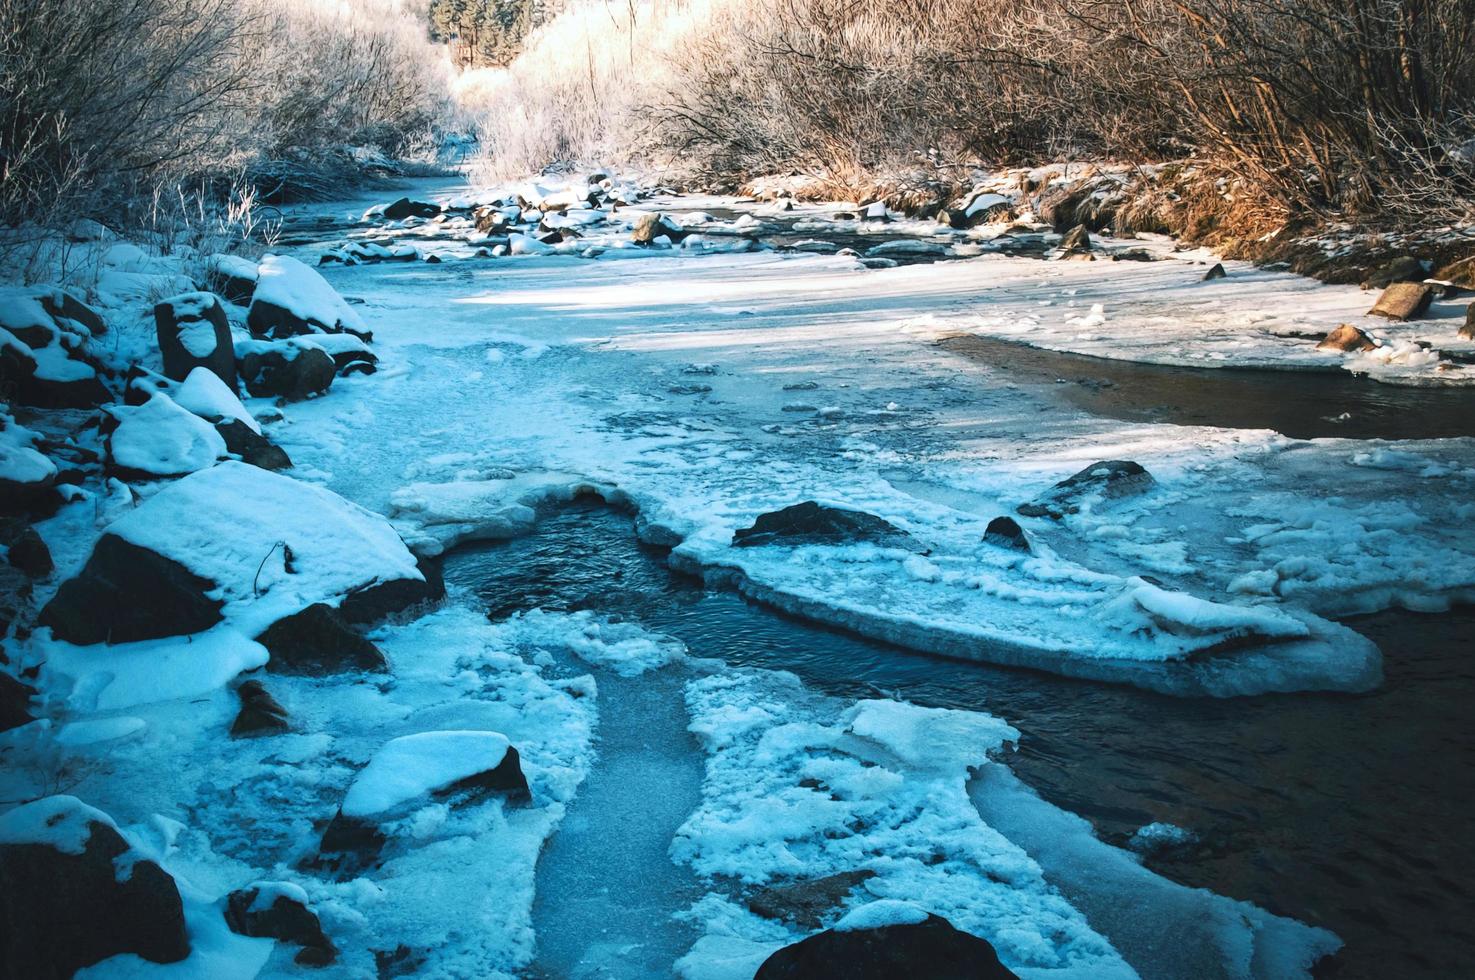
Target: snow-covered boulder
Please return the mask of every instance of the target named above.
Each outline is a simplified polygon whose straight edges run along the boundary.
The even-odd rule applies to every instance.
[[[659,239],[664,238],[673,243],[679,243],[688,233],[667,216],[656,213],[648,213],[640,216],[632,226],[631,239],[637,245],[650,246],[658,243]]]
[[[263,632],[274,623],[322,601],[337,607],[348,622],[368,622],[439,595],[442,588],[436,575],[428,578],[386,520],[345,500],[331,491],[230,460],[168,485],[107,529],[79,576],[63,584],[40,618],[59,638],[75,644],[140,640],[199,632],[225,617],[249,637]]]
[[[1006,196],[980,189],[973,192],[957,206],[949,209],[942,216],[943,220],[955,229],[967,229],[991,222],[1007,220],[1014,216],[1012,200]]]
[[[877,901],[847,914],[836,926],[778,950],[762,964],[754,980],[885,980],[904,976],[927,977],[931,980],[1017,980],[1017,975],[1002,965],[992,945],[983,939],[958,930],[945,919],[904,901]]]
[[[319,850],[319,863],[334,868],[357,868],[373,862],[388,840],[380,826],[437,801],[453,807],[471,806],[498,795],[511,805],[525,805],[532,801],[517,749],[501,733],[489,731],[430,731],[399,737],[384,744],[354,780],[336,816],[324,831]]]
[[[248,306],[254,292],[258,275],[258,268],[255,262],[240,256],[225,254],[217,254],[209,257],[205,264],[205,280],[209,289],[220,296],[228,303]]]
[[[0,410],[0,510],[9,513],[46,508],[59,502],[52,489],[58,473],[55,463],[35,447],[38,439],[35,433],[17,423],[12,416]]]
[[[410,217],[429,218],[440,214],[442,209],[439,205],[424,202],[414,201],[406,197],[403,197],[383,207],[381,214],[386,220],[399,221]]]
[[[387,662],[378,647],[354,630],[338,610],[324,603],[316,603],[293,615],[278,621],[256,639],[272,654],[267,668],[274,672],[320,676],[345,671],[382,671],[387,669]]]
[[[241,379],[247,390],[253,397],[280,397],[290,401],[298,401],[328,391],[337,372],[333,357],[318,344],[303,337],[277,341],[248,340],[237,343]]]
[[[211,466],[226,453],[225,441],[210,423],[181,407],[164,393],[154,393],[145,404],[137,406],[110,406],[108,413],[117,425],[104,437],[110,469],[125,478],[171,477],[192,473]]]
[[[0,817],[0,961],[0,973],[11,977],[60,978],[112,956],[130,953],[158,964],[184,960],[191,952],[182,903],[175,881],[156,863],[133,852],[110,817],[70,796],[51,796],[16,808]]]
[[[101,332],[102,322],[96,313],[64,292],[50,287],[0,287],[0,386],[14,403],[39,407],[62,408],[90,407],[110,400],[112,396],[100,380],[98,366],[86,350],[94,331]]]
[[[268,255],[261,262],[246,325],[254,336],[281,338],[305,334],[347,332],[368,340],[371,336],[361,318],[317,271],[290,256]]]
[[[172,380],[184,381],[196,367],[205,367],[218,376],[224,384],[233,389],[236,382],[236,364],[229,324],[222,304],[212,292],[194,292],[177,295],[161,301],[154,308],[158,346],[163,360],[163,373]]]
[[[245,888],[231,893],[226,899],[225,918],[231,931],[247,936],[269,938],[302,947],[293,959],[297,964],[310,966],[326,966],[336,959],[338,950],[322,929],[318,916],[311,910],[306,892],[298,886],[288,882],[256,882]]]

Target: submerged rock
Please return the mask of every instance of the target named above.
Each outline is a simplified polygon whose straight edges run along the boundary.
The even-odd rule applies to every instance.
[[[323,603],[318,603],[277,622],[256,638],[271,654],[267,669],[273,672],[321,676],[346,671],[382,671],[387,669],[387,661],[377,646],[353,630],[336,609]]]
[[[751,547],[772,544],[800,545],[805,544],[838,544],[868,542],[887,547],[915,547],[916,542],[910,535],[883,519],[869,513],[826,506],[813,501],[806,501],[775,511],[759,515],[752,526],[735,531],[731,543],[737,547]]]
[[[1210,281],[1227,278],[1227,273],[1222,263],[1216,263],[1203,275],[1203,281]]]
[[[1156,483],[1150,474],[1139,464],[1132,461],[1109,460],[1093,464],[1057,484],[1035,501],[1018,506],[1015,511],[1025,517],[1049,517],[1055,519],[1078,512],[1081,499],[1091,495],[1098,495],[1106,499],[1114,499],[1144,493]]]
[[[1375,350],[1377,346],[1368,335],[1354,325],[1344,323],[1340,325],[1316,345],[1318,350],[1334,350],[1347,352]]]
[[[336,959],[339,951],[323,930],[318,916],[308,907],[306,894],[295,885],[276,882],[257,882],[247,888],[232,892],[226,900],[225,917],[228,926],[235,933],[251,937],[268,938],[302,947],[293,959],[295,963],[310,966],[326,966]]]
[[[1003,966],[990,942],[956,929],[945,919],[900,902],[879,902],[856,910],[834,927],[776,951],[760,967],[754,980],[894,980],[912,977],[934,980],[1017,980],[1016,974]],[[903,911],[895,915],[870,913],[882,906],[901,906]]]
[[[194,573],[178,562],[109,533],[100,537],[81,573],[62,584],[53,598],[41,611],[38,624],[51,627],[56,638],[79,645],[128,642],[188,634],[206,630],[221,620],[222,601],[207,597],[217,584]]]
[[[1384,317],[1393,320],[1404,321],[1421,318],[1428,310],[1433,298],[1433,287],[1423,283],[1403,282],[1395,282],[1387,287],[1380,296],[1374,306],[1368,311],[1368,315]]]
[[[747,898],[747,906],[754,913],[765,918],[787,920],[807,929],[818,929],[827,914],[839,907],[847,896],[858,886],[875,876],[876,872],[866,869],[842,872],[811,880],[760,888]]]
[[[187,958],[190,948],[181,899],[173,878],[154,862],[140,857],[128,861],[129,845],[105,815],[69,796],[53,796],[17,807],[0,818],[0,962],[0,975],[35,980],[71,977],[76,971],[113,956],[130,953],[155,963],[173,963]]]
[[[242,683],[236,691],[241,702],[241,708],[229,732],[233,737],[256,734],[284,731],[289,728],[289,714],[266,689],[260,681],[252,679]]]

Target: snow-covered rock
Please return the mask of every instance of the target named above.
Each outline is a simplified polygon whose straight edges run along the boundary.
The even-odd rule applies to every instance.
[[[163,360],[163,373],[172,380],[184,381],[195,368],[204,367],[216,374],[224,384],[233,387],[236,381],[236,365],[230,329],[223,306],[213,293],[193,292],[178,295],[161,301],[154,308],[158,346]]]
[[[130,476],[157,477],[182,476],[211,466],[226,453],[225,442],[213,425],[179,405],[164,393],[154,393],[145,404],[138,406],[112,406],[108,412],[118,424],[106,437],[109,464],[118,472]]]
[[[279,338],[322,332],[348,332],[368,340],[369,331],[356,311],[312,268],[291,256],[269,255],[261,261],[247,321],[248,328],[254,336]]]

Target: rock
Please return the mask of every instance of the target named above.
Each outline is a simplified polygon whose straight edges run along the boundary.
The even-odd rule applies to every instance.
[[[36,579],[49,577],[54,572],[54,563],[49,549],[45,542],[33,528],[27,527],[9,545],[7,559],[10,564],[31,578]]]
[[[286,452],[237,418],[217,423],[214,427],[224,440],[227,452],[240,457],[242,461],[267,470],[279,470],[289,468],[293,465]]]
[[[986,543],[1000,547],[1030,553],[1031,547],[1023,530],[1016,521],[1007,516],[1000,516],[991,520],[985,531],[983,539]]]
[[[883,519],[865,512],[848,510],[821,505],[813,501],[805,501],[776,511],[759,515],[751,527],[737,530],[731,539],[734,547],[751,547],[775,543],[789,545],[812,544],[840,544],[866,541],[889,547],[914,547],[915,543],[911,536]]]
[[[387,220],[401,220],[411,217],[429,218],[441,214],[441,209],[438,205],[414,201],[405,196],[386,206],[383,211],[383,217]]]
[[[674,243],[680,243],[688,234],[664,215],[649,213],[642,216],[634,223],[631,234],[634,244],[647,246],[652,245],[657,238],[664,236]]]
[[[49,376],[40,370],[36,358],[30,353],[8,345],[0,348],[0,391],[6,392],[11,403],[42,408],[89,408],[111,401],[113,396],[97,375],[97,367],[75,351],[69,352],[62,363],[66,372],[80,376],[60,378]]]
[[[1002,965],[993,947],[985,940],[954,928],[946,919],[927,913],[922,921],[882,925],[872,928],[842,928],[845,922],[776,951],[762,964],[753,980],[895,980],[912,977],[934,980],[1017,980],[1016,975]]]
[[[41,610],[39,625],[50,626],[56,638],[79,645],[128,642],[200,632],[220,621],[223,602],[206,596],[217,584],[195,574],[180,563],[125,540],[113,533],[105,533],[98,541],[80,575],[63,583],[51,601]]]
[[[1475,290],[1475,254],[1447,264],[1436,271],[1433,278],[1446,281],[1459,288]]]
[[[1110,460],[1095,463],[1055,485],[1035,502],[1020,505],[1015,511],[1023,516],[1059,518],[1078,511],[1081,498],[1094,493],[1106,499],[1112,499],[1144,493],[1156,483],[1150,475],[1141,465],[1131,461]]]
[[[289,728],[288,713],[266,689],[260,681],[252,679],[243,682],[236,690],[242,705],[229,733],[234,737],[255,734],[285,731]]]
[[[232,391],[236,386],[236,361],[229,325],[222,305],[213,293],[196,292],[175,296],[158,303],[154,309],[158,347],[163,357],[164,375],[174,381],[184,381],[195,367],[206,367],[220,378]]]
[[[1340,325],[1317,344],[1318,350],[1334,350],[1347,352],[1375,350],[1377,345],[1359,327],[1345,323]]]
[[[1427,312],[1433,297],[1433,288],[1423,283],[1403,282],[1396,282],[1386,288],[1368,314],[1403,321],[1420,318]]]
[[[940,212],[940,219],[956,229],[966,229],[989,223],[1010,220],[1014,217],[1014,209],[1010,199],[1000,194],[983,191],[978,191],[973,193],[958,207]]]
[[[1426,270],[1419,260],[1411,256],[1401,256],[1390,261],[1372,272],[1363,284],[1364,288],[1384,289],[1391,284],[1402,282],[1420,282],[1426,277]]]
[[[333,357],[321,349],[284,343],[266,344],[255,342],[248,345],[249,351],[240,360],[241,379],[250,395],[257,397],[280,397],[290,401],[299,401],[324,392],[330,388],[337,370]]]
[[[875,871],[864,869],[837,873],[817,879],[761,888],[748,897],[747,906],[754,913],[765,918],[791,921],[806,929],[818,929],[826,915],[841,904],[847,895],[857,886],[875,876]]]
[[[107,330],[106,323],[98,312],[61,289],[57,289],[41,298],[41,304],[54,319],[67,319],[79,324],[94,336],[105,334]]]
[[[1084,255],[1090,252],[1093,246],[1089,233],[1085,225],[1079,224],[1069,230],[1062,239],[1058,247],[1062,256]]]
[[[53,796],[18,807],[0,818],[0,927],[0,975],[31,980],[71,977],[77,970],[113,956],[130,953],[155,963],[173,963],[187,958],[190,948],[181,899],[174,880],[153,861],[141,858],[120,861],[131,848],[104,814],[69,796]]]
[[[1203,281],[1210,281],[1227,278],[1227,273],[1222,264],[1223,263],[1216,263],[1202,277]]]
[[[439,565],[432,559],[416,558],[416,566],[425,580],[393,579],[349,592],[337,608],[338,615],[349,624],[362,625],[375,623],[391,615],[416,606],[438,601],[445,596],[444,582]]]
[[[358,314],[317,271],[296,259],[286,256],[268,255],[260,263],[256,287],[247,318],[247,326],[253,337],[277,339],[319,333],[349,333],[365,341],[372,340],[372,335]],[[413,260],[417,255],[412,248],[401,256],[406,260]],[[392,250],[385,250],[385,257],[394,257]]]
[[[306,905],[306,895],[295,886],[271,882],[258,882],[247,888],[231,892],[226,901],[225,918],[230,930],[241,935],[271,939],[303,947],[294,958],[299,965],[326,966],[336,959],[338,950],[322,929],[319,917]]]
[[[336,609],[323,603],[318,603],[277,622],[256,638],[272,654],[266,668],[272,672],[321,676],[346,671],[382,671],[388,669],[387,661],[377,646],[353,630]]]
[[[227,452],[224,440],[210,423],[174,402],[168,395],[156,393],[142,406],[114,405],[106,408],[100,431],[104,437],[108,473],[126,480],[141,480],[184,475],[210,467]]]
[[[209,290],[217,294],[227,302],[236,305],[249,306],[255,290],[258,273],[256,263],[240,256],[222,254],[213,256],[206,263],[205,282]]]
[[[6,564],[0,566],[0,638],[4,638],[11,633],[11,626],[29,621],[34,587],[31,579],[17,569]],[[3,647],[0,647],[0,663],[5,662]]]
[[[1459,336],[1463,339],[1475,340],[1475,302],[1473,302],[1466,307],[1465,324],[1459,329]]]
[[[26,724],[33,720],[30,701],[37,693],[36,689],[5,672],[0,670],[0,732],[8,731]]]

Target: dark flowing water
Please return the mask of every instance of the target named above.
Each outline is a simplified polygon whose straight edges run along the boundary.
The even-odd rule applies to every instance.
[[[1475,435],[1475,388],[1464,386],[1405,386],[1384,384],[1336,368],[1325,371],[1287,371],[1235,368],[1193,368],[1146,364],[1044,350],[1016,342],[972,336],[955,336],[938,342],[943,348],[1031,382],[1066,382],[1059,386],[1066,400],[1093,414],[1129,421],[1273,430],[1294,438],[1428,439]]]
[[[669,571],[661,552],[637,544],[629,517],[588,501],[550,513],[532,536],[504,543],[467,546],[447,557],[446,579],[481,596],[495,619],[526,608],[588,609],[633,619],[682,639],[696,656],[794,672],[816,689],[847,698],[895,696],[926,705],[988,711],[1009,720],[1023,735],[1011,767],[1051,802],[1090,819],[1103,839],[1119,843],[1144,823],[1166,820],[1199,834],[1199,846],[1149,862],[1159,872],[1337,932],[1348,946],[1323,973],[1340,978],[1468,977],[1475,966],[1475,848],[1475,751],[1470,706],[1475,700],[1475,612],[1428,616],[1390,612],[1350,621],[1384,649],[1387,683],[1369,695],[1286,695],[1226,700],[1182,699],[1020,670],[927,657],[793,619]]]

